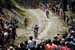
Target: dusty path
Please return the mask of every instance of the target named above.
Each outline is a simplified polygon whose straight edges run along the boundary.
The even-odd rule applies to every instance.
[[[45,12],[41,11],[43,10],[37,9],[27,9],[27,10],[30,14],[31,16],[32,14],[32,23],[31,27],[34,27],[37,23],[40,28],[39,30],[39,34],[38,38],[41,39],[46,39],[51,38],[52,39],[54,35],[59,34],[57,33],[61,34],[65,32],[66,30],[67,32],[67,27],[66,27],[64,22],[61,18],[60,20],[60,17],[57,16],[50,11],[50,16],[48,20],[46,17]],[[33,31],[32,32],[33,28],[28,28],[28,31],[26,31],[30,34],[25,34],[25,30],[21,30],[20,28],[20,32],[19,30],[18,35],[21,36],[22,35],[33,36],[34,32]],[[21,34],[19,34],[20,33],[21,31]]]
[[[41,13],[41,10],[37,9],[29,9],[28,12],[31,13],[33,19],[32,23],[33,21],[33,26],[32,24],[33,28],[36,24],[38,25],[40,29],[39,28],[39,33],[43,31],[44,28],[47,23],[42,20],[47,20],[46,16],[44,15],[46,14]]]
[[[36,21],[40,28],[39,32],[40,31],[42,30],[42,32],[40,32],[39,37],[39,39],[42,39],[53,38],[54,35],[59,33],[60,34],[64,33],[67,29],[67,27],[65,25],[63,20],[61,19],[59,19],[61,18],[57,16],[50,11],[50,19],[47,19],[45,14],[46,13],[39,9],[29,9],[28,11],[32,14],[34,19],[35,19],[35,23],[33,24],[36,24]]]

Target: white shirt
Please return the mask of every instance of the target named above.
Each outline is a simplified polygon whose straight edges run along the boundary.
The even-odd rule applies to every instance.
[[[28,47],[32,48],[35,47],[34,42],[35,44],[34,40],[29,40],[28,43]]]
[[[8,32],[4,32],[4,36],[8,37],[6,36],[8,36]]]

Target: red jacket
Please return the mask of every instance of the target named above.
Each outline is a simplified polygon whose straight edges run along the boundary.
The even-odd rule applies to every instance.
[[[72,50],[66,46],[63,46],[59,49],[62,50]]]

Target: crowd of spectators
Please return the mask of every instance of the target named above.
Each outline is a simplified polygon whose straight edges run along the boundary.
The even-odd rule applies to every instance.
[[[16,37],[16,28],[15,21],[12,19],[6,20],[8,21],[4,20],[2,19],[4,19],[2,15],[0,17],[0,48],[5,47],[3,48],[8,48],[6,47],[10,44],[8,43],[14,43],[14,41]]]
[[[39,43],[37,45],[37,41],[33,39],[32,35],[31,37],[30,35],[29,40],[25,41],[25,43],[21,43],[18,45],[16,45],[10,44],[8,48],[6,49],[9,50],[75,50],[75,37],[74,32],[70,32],[72,33],[67,33],[62,36],[63,35],[58,34],[55,36],[54,37],[53,42],[51,39],[43,40]]]
[[[69,28],[68,27],[68,32],[64,33],[62,34],[64,35],[58,34],[56,36],[55,35],[53,40],[49,39],[43,40],[38,44],[37,45],[37,41],[32,38],[34,37],[30,36],[29,38],[30,39],[24,42],[26,43],[21,43],[17,45],[14,44],[14,41],[16,37],[16,27],[14,21],[12,19],[8,20],[5,24],[1,18],[0,21],[0,49],[3,50],[75,50],[75,30],[74,26],[75,24],[73,20],[73,18],[69,19],[68,18],[65,14],[64,11],[61,11],[64,9],[56,7],[52,9],[57,13],[57,15],[63,16],[64,17],[64,21],[67,21],[67,24]]]

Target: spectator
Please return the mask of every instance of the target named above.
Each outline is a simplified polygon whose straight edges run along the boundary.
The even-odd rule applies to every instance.
[[[20,48],[21,50],[25,50],[25,47],[23,43],[20,43]]]
[[[42,48],[40,44],[38,44],[36,50],[42,50]]]
[[[60,46],[60,41],[57,40],[57,37],[54,37],[53,43],[57,45],[58,50],[60,49],[61,45]]]
[[[15,50],[13,43],[12,45],[11,43],[7,49],[8,50]]]
[[[4,41],[7,41],[8,39],[8,32],[6,30],[4,33]]]
[[[56,49],[55,50],[57,49],[57,46],[50,41],[52,40],[48,40],[48,43],[46,45],[47,48],[45,49],[50,50]]]
[[[4,30],[0,29],[0,45],[4,44],[3,43],[3,32],[2,31]]]
[[[60,50],[72,50],[66,46],[64,42],[63,42],[61,47]]]
[[[25,41],[25,50],[28,50],[28,41]]]
[[[13,48],[12,46],[7,49],[8,50],[15,50],[15,48]]]
[[[32,36],[30,36],[30,39],[28,41],[28,46],[30,50],[35,50],[36,42],[34,41]]]
[[[74,44],[73,40],[74,39],[69,37],[65,42],[65,44],[71,48],[71,50],[73,50],[75,44]]]
[[[20,45],[16,46],[15,50],[16,49],[17,50],[21,50],[21,48]]]

